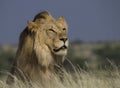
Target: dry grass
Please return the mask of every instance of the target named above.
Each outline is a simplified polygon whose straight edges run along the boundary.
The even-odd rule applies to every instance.
[[[62,79],[62,81],[57,78],[59,77],[55,76],[54,79],[53,77],[50,83],[48,84],[44,83],[47,85],[43,86],[39,83],[34,84],[33,82],[32,85],[33,87],[31,88],[120,88],[120,71],[119,73],[118,69],[113,70],[115,71],[111,70],[113,71],[108,70],[110,71],[90,71],[92,72],[88,71],[90,72],[82,71],[77,71],[76,69],[74,73],[64,71],[63,81]],[[14,87],[10,87],[12,88],[28,88],[31,86],[27,83],[24,83],[16,79],[15,82]],[[0,88],[9,88],[9,86],[6,84],[5,79],[6,78],[4,78],[0,80]],[[45,87],[46,86],[48,87]]]

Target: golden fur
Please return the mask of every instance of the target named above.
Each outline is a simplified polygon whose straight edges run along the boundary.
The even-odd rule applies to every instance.
[[[18,72],[15,68],[19,69],[24,73],[28,80],[35,81],[49,79],[55,71],[55,66],[60,66],[64,61],[64,57],[66,56],[67,52],[68,44],[67,33],[68,29],[67,28],[67,24],[64,18],[62,17],[60,17],[56,19],[51,16],[51,14],[45,11],[44,11],[35,16],[34,20],[32,22],[28,22],[28,25],[25,30],[21,33],[19,41],[19,44],[14,65],[11,71],[11,74],[18,76],[20,74],[16,73]],[[9,83],[9,79],[8,77],[8,81]],[[19,78],[21,76],[17,77]]]

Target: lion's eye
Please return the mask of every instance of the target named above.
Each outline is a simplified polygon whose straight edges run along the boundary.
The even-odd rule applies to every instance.
[[[50,38],[54,38],[57,34],[57,32],[53,29],[52,28],[47,30],[47,34],[48,34]]]
[[[63,31],[67,30],[65,29],[67,28],[63,28]]]
[[[49,29],[49,31],[56,33],[53,29]]]

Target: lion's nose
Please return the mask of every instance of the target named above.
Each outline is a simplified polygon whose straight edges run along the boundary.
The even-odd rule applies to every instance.
[[[69,39],[67,38],[61,38],[60,40],[64,42],[65,42]]]

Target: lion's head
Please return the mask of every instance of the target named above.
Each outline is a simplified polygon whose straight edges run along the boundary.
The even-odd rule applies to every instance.
[[[68,45],[68,40],[67,33],[68,35],[67,31],[68,32],[67,24],[64,18],[62,17],[58,17],[60,18],[55,19],[47,12],[43,12],[45,13],[41,13],[43,14],[38,16],[42,17],[31,22],[28,22],[28,30],[32,33],[34,34],[34,41],[33,39],[34,43],[34,50],[36,54],[36,55],[40,61],[41,64],[45,64],[42,62],[48,62],[46,63],[47,65],[52,61],[54,61],[51,59],[55,59],[57,61],[58,58],[62,60],[60,61],[64,61],[64,57],[67,53]]]

